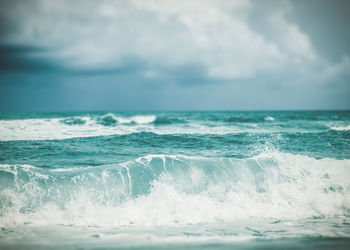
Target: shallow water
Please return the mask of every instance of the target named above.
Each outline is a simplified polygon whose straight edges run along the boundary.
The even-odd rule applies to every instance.
[[[60,113],[0,113],[0,247],[11,249],[109,249],[113,248],[144,249],[230,249],[234,247],[241,249],[314,249],[347,249],[350,237],[350,112],[344,111],[276,112],[109,112]]]

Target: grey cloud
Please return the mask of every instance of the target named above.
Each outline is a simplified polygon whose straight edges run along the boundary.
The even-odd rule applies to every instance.
[[[350,102],[343,96],[350,91],[349,82],[350,74],[349,21],[345,10],[349,4],[341,0],[331,1],[309,1],[209,0],[173,1],[161,0],[98,1],[2,0],[0,6],[0,84],[4,106],[19,108],[26,105],[13,101],[11,97],[18,99],[26,92],[40,100],[40,95],[51,95],[52,99],[43,97],[49,104],[48,109],[73,106],[77,109],[155,109],[160,106],[165,109],[191,109],[274,108],[301,108],[323,108],[350,107]],[[39,109],[40,103],[31,106]],[[27,83],[19,88],[20,82]]]
[[[217,78],[249,78],[262,71],[271,70],[279,70],[288,61],[288,68],[292,60],[301,61],[305,68],[316,57],[306,35],[286,21],[282,15],[278,16],[283,33],[276,39],[269,41],[251,29],[241,13],[248,12],[253,8],[251,3],[247,1],[179,1],[175,4],[171,1],[105,1],[101,2],[89,1],[27,1],[20,5],[16,0],[12,7],[13,15],[6,15],[8,22],[14,27],[13,32],[3,39],[17,43],[21,43],[55,48],[49,55],[53,59],[59,61],[63,60],[66,67],[77,68],[117,68],[124,63],[125,58],[135,57],[157,68],[181,68],[188,64],[192,65],[197,64],[206,68],[206,76]],[[291,50],[288,39],[297,39],[296,48]],[[286,40],[278,40],[286,36]],[[18,15],[22,18],[13,18]]]
[[[6,45],[0,45],[0,72],[20,71],[29,72],[37,72],[57,70],[57,65],[49,60],[47,60],[40,58],[35,58],[37,54],[41,54],[44,50],[43,48],[30,46]]]
[[[340,61],[345,54],[350,55],[350,17],[349,13],[350,7],[350,1],[346,0],[335,0],[331,1],[325,0],[311,0],[307,1],[293,1],[293,7],[287,17],[292,22],[296,23],[302,30],[308,34],[316,50],[323,56],[332,61]]]

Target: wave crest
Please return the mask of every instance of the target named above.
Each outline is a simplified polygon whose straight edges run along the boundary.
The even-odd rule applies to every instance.
[[[250,217],[283,219],[349,215],[350,205],[350,186],[348,181],[350,177],[350,160],[318,159],[278,152],[265,152],[255,157],[246,159],[191,157],[180,155],[149,155],[119,164],[94,167],[63,169],[47,169],[24,165],[0,165],[1,190],[0,195],[0,225],[29,223],[91,225],[109,225],[113,226],[137,224],[144,225],[161,225],[232,221],[236,219]]]
[[[350,129],[350,125],[346,126],[335,126],[330,128],[331,130],[340,131],[349,131]]]
[[[140,124],[148,124],[153,122],[156,120],[156,116],[154,115],[139,115],[127,117],[117,116],[111,113],[109,113],[101,117],[98,117],[97,119],[99,123],[105,126],[109,126],[117,124],[133,124],[131,123]]]

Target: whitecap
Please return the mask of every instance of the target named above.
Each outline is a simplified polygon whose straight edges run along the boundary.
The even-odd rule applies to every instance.
[[[350,125],[346,126],[338,126],[330,127],[331,130],[342,131],[349,131],[350,129]]]
[[[271,116],[268,116],[264,117],[264,120],[267,121],[274,121],[275,119],[275,118]]]
[[[219,221],[230,222],[246,218],[272,218],[282,220],[347,215],[350,208],[350,200],[349,196],[350,160],[317,159],[306,156],[274,151],[268,151],[247,159],[211,158],[180,155],[147,155],[121,164],[85,169],[78,169],[67,175],[59,175],[54,171],[22,166],[16,167],[16,172],[25,171],[31,178],[23,180],[23,172],[11,180],[22,185],[9,186],[0,192],[1,197],[12,202],[8,209],[2,208],[1,225],[28,223],[44,225],[59,224],[82,226],[92,225],[99,226],[165,226],[210,223]],[[21,213],[23,207],[29,207],[31,212]],[[42,175],[48,176],[48,181],[43,183]],[[146,183],[144,176],[153,176]],[[10,167],[6,165],[2,167],[6,170]],[[137,190],[143,190],[142,194]]]

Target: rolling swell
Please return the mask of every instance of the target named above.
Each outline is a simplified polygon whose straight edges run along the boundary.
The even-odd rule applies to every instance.
[[[350,135],[349,131],[339,131],[331,130],[326,132],[313,133],[236,133],[220,135],[216,134],[158,134],[151,132],[140,132],[118,135],[72,138],[61,140],[39,140],[27,141],[23,140],[7,141],[0,141],[0,163],[13,164],[27,164],[39,167],[59,168],[81,166],[94,166],[119,163],[131,160],[149,154],[192,155],[206,157],[218,157],[251,158],[269,149],[273,149],[294,154],[299,154],[317,158],[349,159],[350,149],[349,145]]]
[[[60,122],[64,123],[62,124],[71,125],[84,125],[86,122],[87,121],[83,119],[78,117],[72,117],[68,118],[60,120]]]
[[[232,221],[238,218],[270,218],[283,219],[336,216],[349,216],[350,206],[349,194],[350,160],[321,159],[319,160],[309,157],[273,151],[261,153],[257,156],[245,159],[198,157],[192,157],[181,155],[148,155],[122,163],[91,167],[46,169],[27,165],[0,165],[1,190],[0,197],[0,225],[17,225],[25,223],[38,224],[108,225],[114,226],[135,224],[147,226],[212,222],[217,221]]]
[[[40,113],[28,114],[25,120],[22,114],[17,115],[11,114],[3,115],[3,119],[0,119],[0,141],[31,140],[61,140],[73,138],[120,135],[149,132],[161,135],[170,134],[176,134],[181,135],[185,134],[218,135],[223,135],[243,133],[256,134],[279,133],[283,135],[287,133],[317,133],[334,131],[341,132],[345,134],[349,134],[349,121],[348,112],[181,112],[127,113],[101,113],[92,112],[88,113]]]
[[[178,118],[166,116],[158,116],[153,123],[157,125],[162,125],[179,124],[186,123],[186,121],[187,120]]]

